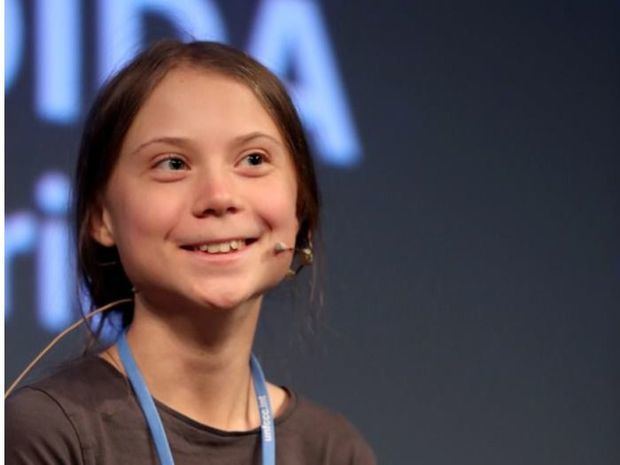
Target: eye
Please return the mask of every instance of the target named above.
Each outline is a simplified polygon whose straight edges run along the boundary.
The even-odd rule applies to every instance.
[[[246,165],[253,166],[259,166],[263,164],[267,161],[265,155],[261,153],[257,152],[254,152],[247,155],[246,155],[243,161]]]
[[[261,177],[267,175],[274,169],[274,165],[272,155],[265,151],[259,150],[249,151],[242,155],[236,165],[236,168],[240,174],[250,177]]]
[[[155,168],[173,171],[177,171],[189,169],[187,164],[180,156],[170,155],[165,158],[159,161],[155,164]]]

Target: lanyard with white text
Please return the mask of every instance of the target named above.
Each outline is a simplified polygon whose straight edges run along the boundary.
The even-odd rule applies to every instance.
[[[142,376],[137,366],[125,337],[125,333],[122,333],[118,341],[119,355],[145,417],[154,442],[160,465],[174,465],[172,454],[160,417]],[[264,376],[258,360],[252,354],[251,361],[251,368],[258,406],[261,425],[262,465],[275,465],[275,433],[273,417]]]

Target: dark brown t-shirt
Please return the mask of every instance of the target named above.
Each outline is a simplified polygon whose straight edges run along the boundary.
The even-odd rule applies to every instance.
[[[73,465],[156,465],[157,461],[153,444],[140,408],[125,378],[109,364],[97,357],[86,357],[75,364],[44,380],[23,388],[10,397],[6,403],[5,459],[7,464],[32,465],[36,464]],[[376,465],[376,460],[371,450],[360,434],[343,416],[331,412],[289,391],[291,398],[284,412],[275,419],[276,437],[276,465]],[[156,402],[177,465],[235,465],[260,463],[260,429],[242,432],[226,432],[199,423],[161,404]]]

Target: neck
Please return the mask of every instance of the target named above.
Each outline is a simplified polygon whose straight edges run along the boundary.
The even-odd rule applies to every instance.
[[[127,335],[128,342],[151,395],[161,402],[195,420],[222,430],[248,430],[259,426],[260,420],[252,383],[249,360],[260,307],[260,300],[250,301],[235,309],[212,311],[202,309],[172,312],[159,309],[137,293],[134,314],[134,319]]]

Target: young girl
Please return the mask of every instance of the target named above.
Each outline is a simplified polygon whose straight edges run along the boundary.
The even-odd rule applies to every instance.
[[[217,43],[163,41],[140,54],[101,90],[86,120],[78,163],[75,189],[78,262],[83,283],[95,308],[126,298],[118,307],[125,330],[116,344],[96,355],[84,357],[59,373],[18,391],[6,402],[6,459],[9,464],[272,464],[375,464],[373,453],[357,431],[344,418],[314,404],[290,390],[265,382],[259,365],[251,352],[263,295],[285,278],[294,262],[309,261],[320,209],[313,166],[298,116],[281,83],[267,69],[240,51]]]

